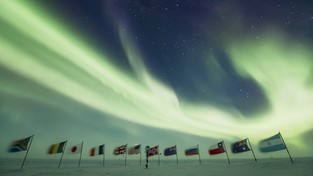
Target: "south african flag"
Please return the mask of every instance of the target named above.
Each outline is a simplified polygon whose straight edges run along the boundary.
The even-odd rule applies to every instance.
[[[29,142],[33,136],[32,136],[22,139],[12,142],[12,144],[10,146],[8,151],[11,152],[15,152],[26,151],[28,147]]]

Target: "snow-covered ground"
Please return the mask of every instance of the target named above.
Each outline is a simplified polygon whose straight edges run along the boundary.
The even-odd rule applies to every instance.
[[[23,169],[19,169],[23,160],[19,159],[0,159],[0,175],[3,176],[51,176],[57,175],[76,176],[82,175],[91,176],[115,176],[126,175],[135,176],[172,175],[187,176],[191,175],[196,176],[206,175],[215,176],[224,176],[228,175],[233,176],[276,176],[280,175],[289,176],[313,176],[313,158],[294,158],[295,163],[293,165],[288,158],[280,159],[274,158],[276,159],[259,159],[256,164],[252,159],[248,160],[244,159],[240,160],[231,160],[231,164],[229,165],[226,160],[203,160],[201,166],[197,160],[180,160],[178,164],[173,160],[161,161],[160,165],[154,160],[150,161],[149,165],[149,169],[144,169],[145,160],[142,160],[142,165],[139,165],[139,161],[131,160],[127,161],[126,167],[123,160],[110,160],[106,161],[104,167],[101,160],[82,160],[80,168],[78,168],[78,160],[64,160],[60,168],[58,168],[58,160],[27,159]]]

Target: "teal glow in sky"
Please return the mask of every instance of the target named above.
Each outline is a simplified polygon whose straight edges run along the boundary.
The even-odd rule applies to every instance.
[[[313,90],[312,81],[313,61],[312,44],[300,38],[292,37],[282,29],[274,27],[260,32],[261,38],[257,40],[242,37],[226,39],[222,44],[229,59],[229,63],[236,73],[243,79],[250,79],[260,88],[267,100],[269,108],[261,112],[251,114],[249,118],[236,107],[229,104],[222,107],[212,103],[190,101],[186,98],[180,96],[172,86],[158,77],[155,72],[149,71],[145,51],[138,43],[131,32],[124,29],[125,22],[118,18],[114,18],[114,28],[117,32],[117,37],[130,69],[125,69],[114,62],[119,57],[104,47],[104,52],[100,52],[75,33],[66,24],[66,20],[60,20],[37,5],[27,4],[29,2],[9,1],[0,1],[0,70],[2,74],[0,87],[1,101],[1,137],[9,141],[35,133],[45,132],[38,140],[42,139],[48,145],[71,137],[75,139],[74,143],[79,142],[79,137],[90,138],[90,146],[95,146],[103,143],[98,140],[101,135],[105,137],[104,141],[111,144],[111,148],[122,144],[131,142],[136,143],[154,140],[157,145],[159,140],[164,143],[165,147],[172,145],[171,141],[177,139],[179,144],[194,145],[195,140],[181,139],[183,135],[203,141],[207,140],[207,147],[219,139],[223,139],[230,142],[249,137],[253,144],[257,145],[258,141],[280,131],[296,156],[312,156],[312,149],[307,146],[304,135],[312,137],[313,121]],[[207,62],[207,76],[217,80],[219,76],[228,74],[213,53],[202,57],[202,62]],[[104,134],[99,126],[88,121],[97,121],[103,124],[103,128],[108,127],[111,131]],[[42,105],[51,110],[42,113],[39,109]],[[123,130],[128,134],[124,137],[118,130]],[[60,119],[51,123],[55,115]],[[151,134],[143,136],[150,128]],[[159,134],[169,134],[167,139]],[[187,75],[186,79],[198,79]],[[6,146],[1,144],[2,154]],[[75,135],[75,131],[80,131],[80,136]],[[213,92],[208,85],[206,91]],[[246,94],[247,98],[254,95]],[[24,106],[30,108],[25,111]],[[207,53],[211,48],[207,47]],[[50,115],[41,116],[46,113]],[[34,107],[29,106],[34,103]],[[69,102],[73,104],[64,104]],[[72,124],[66,127],[68,123]]]

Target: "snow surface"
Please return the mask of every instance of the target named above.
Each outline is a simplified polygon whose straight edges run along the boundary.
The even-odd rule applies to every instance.
[[[102,160],[81,160],[81,165],[78,169],[78,160],[64,160],[62,163],[60,168],[58,168],[58,160],[36,159],[28,159],[25,164],[23,169],[20,169],[22,159],[0,159],[0,176],[51,176],[56,175],[77,176],[81,175],[92,176],[128,176],[137,176],[172,175],[187,176],[191,175],[198,176],[204,175],[215,176],[224,176],[228,175],[235,176],[304,176],[313,176],[313,158],[294,158],[295,163],[293,165],[288,158],[280,159],[259,159],[256,164],[252,159],[232,160],[230,166],[226,160],[203,160],[201,166],[198,160],[181,160],[177,165],[175,160],[169,160],[161,161],[160,166],[156,160],[150,160],[148,169],[144,169],[145,160],[143,160],[140,166],[138,160],[127,161],[127,166],[124,165],[124,160],[112,160],[106,161],[104,167],[102,164]]]

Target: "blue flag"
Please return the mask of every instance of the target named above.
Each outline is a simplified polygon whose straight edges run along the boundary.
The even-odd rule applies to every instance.
[[[250,149],[247,144],[247,139],[246,139],[233,143],[231,147],[232,147],[232,152],[235,153],[239,153],[243,152],[250,151]]]
[[[164,156],[168,156],[177,154],[176,145],[165,149],[164,152]]]
[[[281,150],[287,149],[286,148],[281,138],[281,136],[279,132],[278,134],[277,134],[273,136],[268,138],[261,141],[260,140],[259,147],[260,151],[263,152],[271,152]]]

